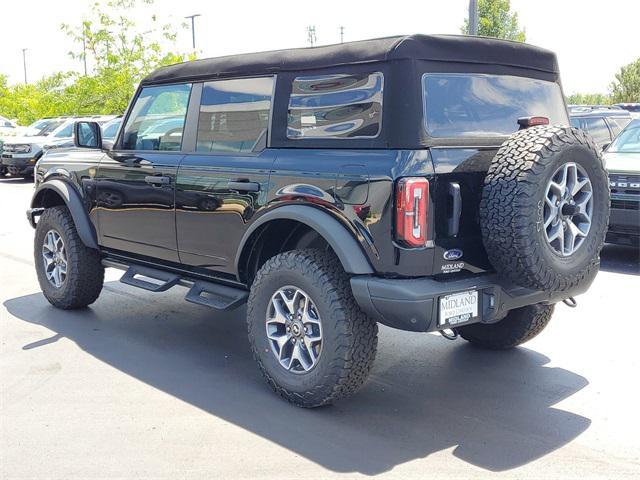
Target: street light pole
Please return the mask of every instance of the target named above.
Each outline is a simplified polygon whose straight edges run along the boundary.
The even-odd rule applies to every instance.
[[[82,44],[83,42],[83,54],[84,72],[84,76],[87,76],[87,69],[86,50],[86,41],[85,32],[83,28]]]
[[[344,26],[340,26],[340,43],[344,43]]]
[[[27,84],[27,76],[26,57],[26,51],[28,50],[27,48],[23,48],[22,50],[23,58],[24,78],[24,83]]]
[[[195,35],[195,18],[201,16],[201,14],[194,14],[192,15],[183,17],[186,19],[191,19],[192,40],[192,44],[194,52],[195,52],[196,48]]]
[[[467,32],[471,35],[478,35],[478,4],[477,0],[469,0],[469,32]]]

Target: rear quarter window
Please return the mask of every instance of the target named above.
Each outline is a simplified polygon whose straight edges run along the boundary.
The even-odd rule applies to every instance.
[[[376,138],[381,132],[384,79],[381,71],[367,74],[341,74],[310,76],[299,76],[294,79],[288,108],[287,137],[291,139],[339,139]]]
[[[422,79],[424,107],[425,128],[431,137],[447,137],[502,136],[509,135],[519,129],[517,118],[531,116],[543,116],[549,118],[551,124],[560,124],[567,125],[569,122],[562,93],[558,83],[517,76],[481,74],[425,74]]]

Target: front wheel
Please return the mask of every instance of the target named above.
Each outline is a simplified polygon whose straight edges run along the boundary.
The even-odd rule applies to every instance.
[[[536,304],[512,310],[501,320],[492,324],[485,324],[479,323],[457,328],[456,330],[462,338],[479,347],[496,350],[510,349],[530,340],[540,333],[550,321],[555,305]]]
[[[77,232],[69,210],[62,206],[56,206],[45,210],[38,222],[36,228],[34,247],[34,258],[39,283],[45,297],[55,307],[63,309],[74,309],[86,307],[97,299],[102,289],[104,276],[104,268],[101,263],[99,252],[84,245]]]
[[[377,344],[377,324],[361,311],[352,295],[348,277],[337,258],[330,253],[310,249],[285,252],[269,259],[258,272],[252,285],[247,310],[248,334],[253,354],[266,380],[279,395],[298,406],[315,407],[328,404],[352,394],[362,386],[367,378],[375,357]]]

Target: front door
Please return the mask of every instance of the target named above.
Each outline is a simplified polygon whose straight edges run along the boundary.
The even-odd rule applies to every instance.
[[[97,173],[97,219],[101,245],[108,248],[170,261],[178,262],[175,219],[175,189],[178,167],[183,157],[182,140],[185,120],[191,89],[189,84],[143,87],[136,99],[114,150],[102,160]]]
[[[248,219],[265,201],[268,189],[269,173],[275,159],[274,152],[266,149],[274,78],[270,77],[222,80],[207,82],[202,85],[195,152],[187,153],[179,167],[176,185],[176,220],[179,255],[182,263],[222,273],[233,274],[236,250],[245,231]]]

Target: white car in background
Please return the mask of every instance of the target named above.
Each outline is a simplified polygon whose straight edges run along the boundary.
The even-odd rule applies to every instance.
[[[109,116],[65,117],[50,119],[42,119],[28,127],[24,135],[6,140],[3,146],[2,157],[2,164],[11,175],[27,177],[33,175],[35,165],[46,150],[51,149],[73,146],[73,137],[74,123],[79,120],[105,122],[116,117],[111,115]]]
[[[63,125],[59,127],[57,131],[52,134],[50,141],[46,143],[43,147],[45,153],[50,150],[64,148],[70,148],[74,146],[74,123],[78,121],[92,121],[96,122],[102,126],[105,126],[120,117],[113,115],[96,115],[92,116],[71,118]]]
[[[0,116],[0,141],[4,136],[8,136],[15,135],[20,129],[20,128],[15,121],[10,120],[6,117]]]
[[[45,118],[37,121],[27,127],[19,136],[11,137],[6,137],[2,149],[1,160],[2,168],[13,175],[22,176],[30,176],[33,171],[34,165],[43,153],[42,147],[52,133],[68,120],[65,118],[56,117],[54,118]]]

